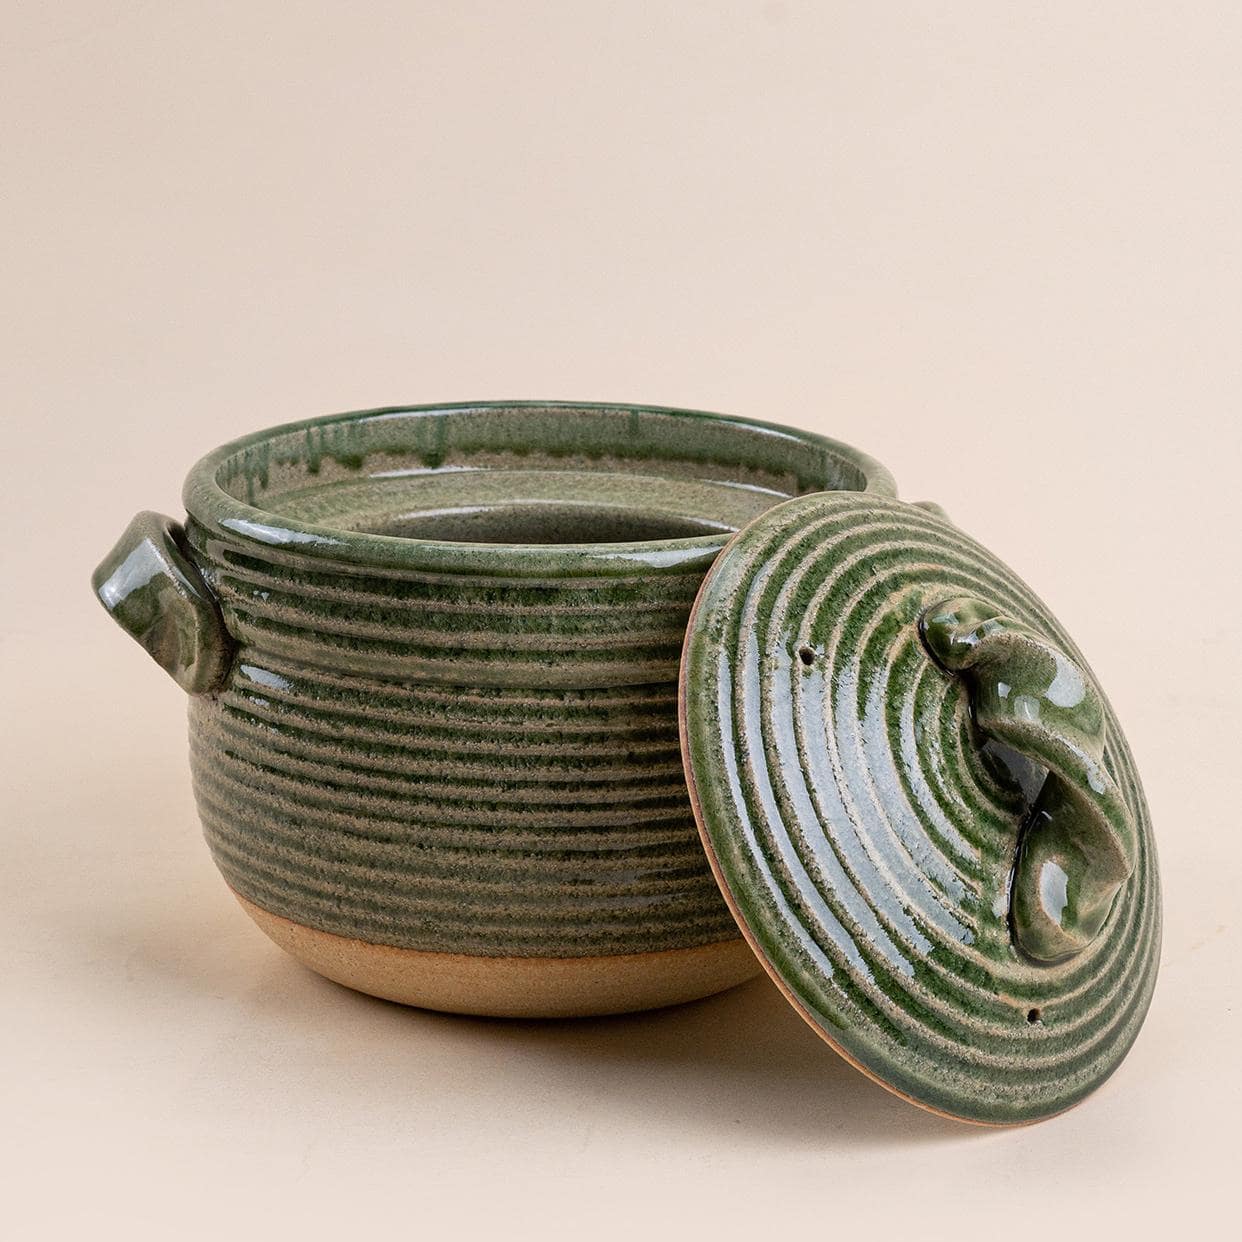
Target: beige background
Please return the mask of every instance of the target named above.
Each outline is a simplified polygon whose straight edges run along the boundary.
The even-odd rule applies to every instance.
[[[1,4],[3,359],[3,823],[0,907],[0,1216],[13,1237],[502,1236],[1061,1236],[1088,1224],[1131,1239],[1202,1224],[1236,1192],[1239,1100],[1239,465],[1239,62],[1242,10],[1230,3],[389,3],[8,3]],[[305,415],[385,403],[513,396],[575,397],[685,404],[793,422],[856,442],[891,465],[908,499],[934,497],[1024,574],[1075,631],[1126,723],[1156,816],[1167,888],[1163,975],[1147,1027],[1119,1075],[1075,1113],[1023,1132],[980,1132],[916,1112],[859,1078],[805,1030],[766,981],[677,1012],[558,1026],[457,1020],[369,1002],[306,974],[262,940],[229,898],[200,841],[188,786],[181,693],[108,622],[88,593],[87,574],[137,507],[179,512],[179,483],[196,456],[232,435]]]

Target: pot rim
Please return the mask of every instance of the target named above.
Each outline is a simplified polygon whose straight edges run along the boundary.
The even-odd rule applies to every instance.
[[[220,485],[219,472],[226,463],[280,436],[331,426],[341,426],[404,417],[429,417],[480,411],[554,410],[651,414],[740,426],[765,436],[778,437],[814,447],[862,475],[867,493],[895,498],[897,489],[891,473],[878,460],[848,444],[808,431],[762,420],[698,410],[642,404],[559,400],[493,400],[390,406],[337,413],[273,426],[227,442],[201,458],[189,471],[182,491],[187,514],[209,531],[226,538],[285,553],[362,567],[423,572],[572,577],[630,574],[635,572],[678,573],[705,569],[734,534],[728,531],[675,538],[621,542],[545,544],[452,541],[351,531],[300,521],[235,498]]]

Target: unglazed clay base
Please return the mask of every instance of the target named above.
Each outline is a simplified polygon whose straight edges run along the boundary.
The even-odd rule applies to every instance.
[[[347,987],[394,1002],[440,1011],[485,1016],[529,1018],[574,1017],[632,1012],[691,1001],[731,988],[759,974],[762,969],[750,948],[741,938],[684,949],[635,954],[566,958],[536,957],[485,957],[421,951],[376,944],[320,931],[270,913],[235,893],[240,905],[273,942],[314,971]]]

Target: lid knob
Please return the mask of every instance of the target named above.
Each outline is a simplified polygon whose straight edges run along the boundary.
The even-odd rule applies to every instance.
[[[1106,921],[1117,893],[1134,869],[1137,847],[1136,829],[1122,794],[1102,764],[1106,732],[1101,697],[1091,677],[1046,637],[973,597],[958,595],[925,610],[919,621],[924,645],[941,668],[964,677],[970,688],[974,720],[983,732],[1047,769],[1048,775],[1026,821],[1019,843],[1010,896],[1010,920],[1017,945],[1027,957],[1046,964],[1067,960],[1090,944]]]

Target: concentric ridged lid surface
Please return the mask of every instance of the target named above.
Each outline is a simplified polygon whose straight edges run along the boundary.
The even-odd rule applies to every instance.
[[[944,518],[922,507],[840,492],[802,497],[775,507],[742,531],[718,558],[698,597],[682,663],[682,741],[696,816],[718,880],[744,932],[780,987],[812,1026],[842,1054],[890,1089],[931,1110],[982,1123],[1019,1123],[1047,1117],[1076,1103],[1114,1071],[1137,1035],[1154,987],[1160,940],[1159,884],[1148,812],[1126,739],[1082,656],[1047,608],[1010,569]]]

